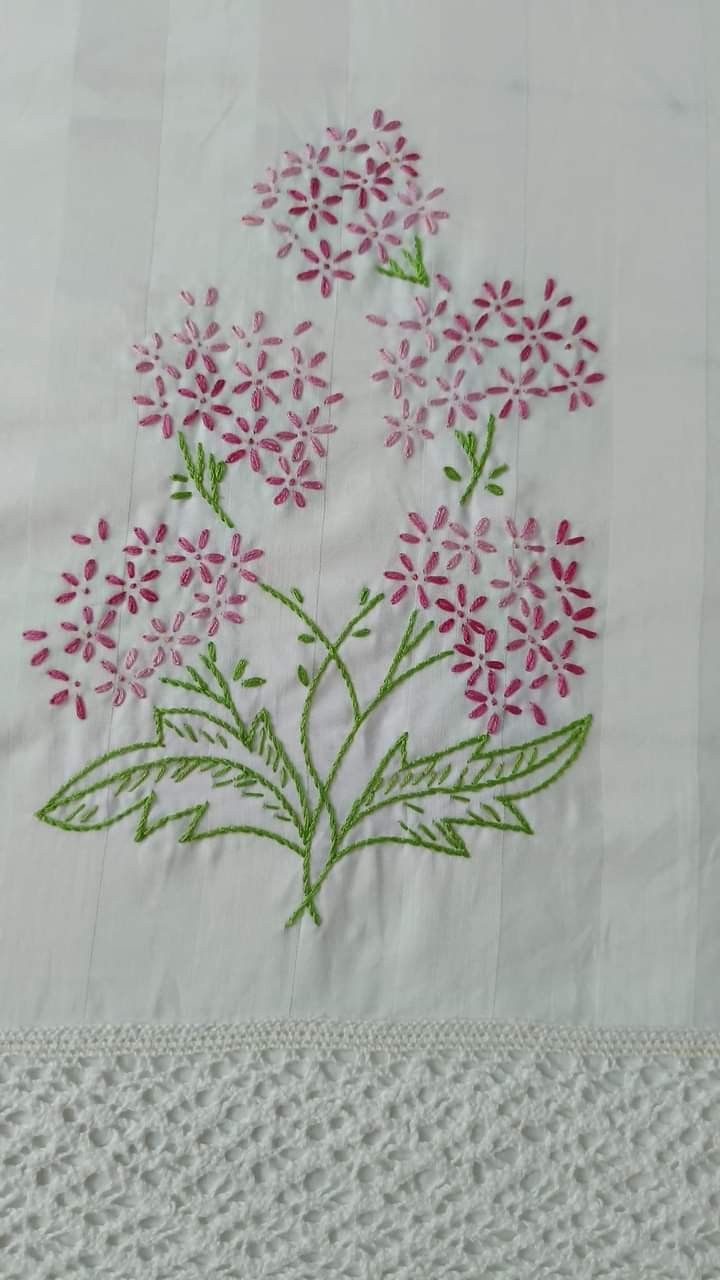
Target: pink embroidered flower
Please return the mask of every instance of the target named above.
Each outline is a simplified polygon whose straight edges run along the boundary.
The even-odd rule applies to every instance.
[[[342,184],[342,189],[357,191],[357,204],[360,209],[366,209],[372,197],[382,202],[386,202],[388,198],[388,190],[393,184],[393,180],[390,170],[390,164],[386,161],[378,162],[369,155],[365,160],[363,168],[359,170],[348,169],[345,173],[345,180]]]
[[[279,176],[276,168],[268,167],[264,179],[253,184],[253,190],[261,197],[259,208],[266,211],[275,206],[280,196]],[[262,225],[265,218],[257,214],[243,215],[242,221],[244,225],[253,226]]]
[[[522,682],[517,678],[511,678],[502,690],[500,674],[495,670],[488,670],[484,690],[466,688],[465,695],[474,705],[469,717],[473,720],[487,715],[488,719],[486,727],[489,734],[494,735],[501,727],[506,715],[519,716],[523,709],[514,699],[522,686]]]
[[[133,396],[134,401],[142,410],[147,410],[138,420],[138,427],[150,427],[160,424],[163,438],[170,438],[173,430],[173,419],[167,392],[167,385],[164,377],[159,375],[154,378],[155,395],[149,395],[145,393]]]
[[[455,537],[442,539],[442,548],[451,552],[446,565],[447,572],[453,571],[465,556],[471,573],[476,574],[480,571],[481,562],[477,553],[479,551],[485,554],[495,553],[497,549],[495,545],[487,540],[485,536],[490,527],[490,519],[484,516],[477,523],[473,531],[472,538],[467,529],[458,523],[450,522],[448,527]]]
[[[151,666],[142,666],[138,648],[129,648],[123,659],[116,664],[104,659],[100,664],[108,677],[95,687],[95,692],[99,694],[110,694],[112,705],[118,707],[124,703],[129,691],[138,699],[143,699],[148,695],[144,684],[154,673],[155,668]]]
[[[409,400],[405,398],[402,403],[401,417],[396,417],[385,415],[385,420],[389,425],[391,429],[386,436],[385,445],[391,447],[402,441],[402,454],[407,459],[412,457],[418,440],[435,438],[427,425],[427,410],[425,406],[418,406],[411,412]]]
[[[34,644],[40,643],[41,647],[32,656],[29,664],[33,667],[41,666],[47,660],[50,655],[50,648],[44,643],[48,638],[48,631],[36,628],[23,631],[23,638]]]
[[[507,651],[525,650],[524,668],[529,673],[534,671],[540,658],[552,660],[546,643],[559,630],[560,622],[556,619],[545,622],[545,611],[541,605],[536,605],[529,612],[529,619],[526,624],[521,619],[511,616],[508,621],[511,628],[519,634],[507,642]]]
[[[108,574],[105,579],[111,586],[117,588],[108,598],[107,603],[113,607],[124,604],[130,614],[137,614],[141,603],[157,603],[158,596],[154,585],[160,577],[160,569],[151,569],[140,575],[133,560],[126,560],[124,575]]]
[[[304,282],[314,280],[319,277],[321,295],[326,298],[330,296],[332,289],[332,282],[337,279],[348,280],[354,279],[354,274],[343,265],[351,256],[351,250],[343,250],[333,255],[329,242],[325,239],[321,239],[319,243],[319,252],[306,248],[302,248],[302,253],[313,266],[297,274],[297,279]]]
[[[381,264],[386,264],[389,258],[388,247],[394,248],[401,244],[401,238],[389,229],[396,223],[396,216],[394,211],[388,210],[379,222],[371,215],[369,211],[365,210],[363,215],[364,223],[348,223],[348,230],[362,238],[357,247],[358,254],[362,255],[374,246],[377,257]]]
[[[540,532],[537,520],[533,517],[529,517],[524,523],[520,531],[512,518],[505,519],[505,526],[514,552],[523,551],[534,554],[539,554],[545,552],[545,545],[539,542]]]
[[[326,359],[326,352],[319,351],[312,354],[305,352],[298,346],[293,345],[290,350],[293,364],[292,374],[293,378],[292,387],[292,396],[295,401],[302,398],[306,383],[310,386],[317,389],[327,389],[327,382],[317,371]],[[311,326],[309,321],[295,327],[294,335],[298,335]]]
[[[243,622],[243,617],[237,610],[237,606],[244,604],[248,597],[235,591],[224,574],[219,574],[215,580],[208,584],[211,590],[194,593],[199,606],[193,611],[192,616],[202,621],[203,625],[207,624],[207,635],[212,638],[217,634],[222,621],[238,624]]]
[[[183,631],[185,615],[182,611],[177,611],[169,625],[159,618],[151,619],[152,632],[142,636],[145,641],[155,646],[152,662],[153,668],[162,665],[168,656],[172,664],[176,666],[183,666],[183,658],[181,649],[188,646],[194,646],[200,643],[199,637]]]
[[[560,364],[555,364],[554,369],[563,381],[551,386],[550,392],[568,393],[568,410],[573,412],[583,405],[589,407],[594,404],[594,400],[587,388],[604,380],[604,374],[597,372],[588,372],[585,359],[578,359],[571,370]]]
[[[239,533],[233,532],[231,539],[229,552],[230,560],[230,567],[241,578],[250,583],[258,582],[258,576],[247,566],[263,556],[264,552],[258,548],[250,548],[244,551],[242,549],[242,538]]]
[[[439,230],[438,223],[450,217],[448,213],[433,207],[433,203],[443,194],[444,188],[436,187],[431,190],[424,197],[421,189],[415,181],[408,181],[405,191],[398,193],[398,200],[409,209],[403,220],[403,228],[408,229],[419,224],[427,233],[433,235]]]
[[[497,385],[488,387],[488,395],[501,395],[506,397],[497,416],[501,419],[506,419],[514,407],[517,407],[521,419],[526,420],[529,416],[528,396],[545,397],[547,393],[544,388],[532,386],[537,376],[537,371],[532,367],[527,368],[524,372],[512,373],[502,366],[497,371],[504,385]]]
[[[581,315],[575,320],[565,345],[565,349],[569,351],[580,349],[584,349],[594,354],[598,353],[599,349],[598,345],[586,335],[585,331],[589,322],[587,316]]]
[[[210,531],[206,528],[201,530],[196,539],[192,540],[182,536],[177,538],[178,550],[165,556],[168,563],[184,565],[179,578],[179,585],[185,587],[192,583],[196,571],[204,583],[208,584],[212,582],[215,567],[223,563],[225,559],[224,554],[208,548],[210,540]]]
[[[463,367],[455,372],[451,382],[443,377],[437,377],[437,383],[445,395],[431,399],[430,404],[438,407],[447,405],[446,428],[453,428],[457,422],[458,412],[471,421],[476,421],[478,416],[473,404],[485,399],[485,393],[481,391],[468,391],[463,387],[466,371]]]
[[[251,408],[256,412],[262,409],[265,396],[276,406],[279,402],[279,397],[271,384],[289,377],[287,369],[277,369],[271,370],[268,366],[268,356],[266,348],[262,347],[257,351],[256,366],[254,372],[246,362],[237,361],[236,365],[241,375],[241,380],[233,389],[233,394],[243,394],[250,390]]]
[[[278,259],[284,259],[290,254],[294,246],[303,251],[302,239],[295,227],[283,222],[274,221],[272,225],[277,234],[282,237],[283,242],[275,254]]]
[[[84,696],[87,691],[83,678],[76,678],[71,676],[65,671],[53,667],[46,673],[51,679],[60,683],[62,687],[51,696],[49,701],[51,706],[73,705],[77,719],[84,721],[87,717],[87,704]]]
[[[523,305],[523,298],[519,296],[512,297],[512,282],[506,278],[498,289],[493,283],[488,281],[484,282],[480,296],[473,299],[474,304],[480,308],[489,316],[496,316],[508,327],[512,328],[516,326],[518,321],[514,311]]]
[[[161,353],[163,343],[161,335],[156,332],[147,343],[133,343],[132,350],[139,359],[135,366],[136,372],[146,374],[160,369],[162,365]]]
[[[570,546],[577,545],[585,541],[584,536],[580,535],[571,536],[571,527],[570,522],[566,519],[562,519],[559,523],[556,532],[555,540],[557,545],[563,545]]]
[[[418,372],[426,363],[426,357],[419,355],[412,355],[409,341],[403,337],[394,353],[384,348],[379,353],[388,367],[379,369],[371,375],[373,382],[389,381],[394,399],[399,399],[414,387],[424,387],[426,383],[425,378]]]
[[[438,630],[443,634],[457,628],[464,643],[468,646],[472,641],[473,633],[480,636],[485,630],[484,625],[473,615],[479,612],[487,601],[487,596],[481,595],[475,597],[469,604],[466,586],[462,583],[456,587],[454,601],[444,597],[437,598],[435,603],[438,609],[448,615],[443,621],[438,624]]]
[[[211,384],[205,374],[197,373],[194,378],[195,386],[178,388],[179,394],[192,402],[188,412],[183,419],[183,426],[194,425],[199,419],[207,430],[212,431],[216,425],[216,415],[230,416],[232,411],[222,398],[227,383],[220,377]]]
[[[581,622],[582,626],[575,625],[574,630],[588,638],[595,638],[597,633],[586,628],[584,624],[595,615],[596,609],[588,603],[583,605],[582,601],[591,601],[591,593],[575,583],[579,566],[575,560],[563,565],[558,558],[553,556],[550,560],[550,567],[553,575],[555,592],[559,599],[564,614],[576,624]]]
[[[447,363],[454,363],[462,357],[469,357],[476,365],[480,365],[483,361],[485,349],[497,347],[497,340],[483,335],[483,330],[487,324],[489,318],[487,313],[480,316],[473,325],[463,313],[457,313],[454,319],[454,325],[444,330],[444,337],[453,344],[447,356]]]
[[[191,317],[187,317],[179,331],[173,335],[174,339],[185,348],[184,366],[188,370],[192,369],[199,359],[204,366],[207,373],[214,377],[219,372],[215,356],[229,350],[228,342],[218,336],[221,327],[213,320],[201,331],[199,326]],[[204,302],[206,307],[213,307],[217,301],[217,289],[208,288]],[[187,291],[182,291],[181,296],[190,307],[195,306],[195,297]]]
[[[89,663],[94,657],[98,645],[106,649],[116,648],[116,642],[108,632],[116,619],[116,611],[112,609],[105,610],[97,620],[93,607],[85,605],[81,611],[81,620],[79,624],[63,620],[60,625],[62,630],[70,634],[70,638],[64,646],[65,653],[70,655],[79,654],[84,662]]]
[[[399,533],[400,540],[411,545],[416,545],[424,542],[435,551],[438,541],[435,535],[447,525],[448,507],[441,505],[437,509],[431,525],[417,512],[408,512],[408,517],[413,527],[410,531]]]
[[[282,345],[282,338],[278,336],[260,336],[265,325],[266,315],[258,309],[253,315],[248,332],[243,326],[236,324],[232,325],[232,331],[238,341],[239,346],[248,351],[255,348],[262,348]]]
[[[585,669],[571,660],[573,650],[575,642],[571,639],[565,643],[557,654],[552,652],[547,646],[542,645],[542,656],[553,672],[555,687],[560,697],[567,697],[569,690],[568,675],[579,676],[585,674]],[[549,673],[545,672],[533,680],[530,687],[534,689],[540,688],[551,678]]]
[[[318,148],[311,144],[306,144],[302,155],[294,151],[285,151],[283,155],[283,166],[281,173],[282,178],[296,177],[304,172],[311,176],[318,173],[335,178],[339,177],[339,170],[327,162],[330,156],[330,148],[326,143]]]
[[[336,426],[330,422],[322,423],[317,421],[320,415],[321,406],[315,405],[304,418],[291,410],[287,415],[292,430],[278,431],[277,436],[279,440],[295,443],[292,452],[293,461],[300,461],[304,456],[309,445],[319,457],[326,457],[326,449],[321,437],[336,432]]]
[[[493,588],[503,591],[503,595],[498,602],[498,606],[501,610],[518,601],[522,604],[530,600],[545,599],[545,592],[535,580],[540,572],[540,562],[536,560],[523,570],[514,557],[510,557],[507,562],[510,572],[509,577],[492,579],[490,584]]]
[[[310,478],[311,464],[310,460],[306,458],[299,460],[293,458],[292,462],[283,456],[278,457],[280,474],[268,477],[266,483],[279,489],[273,500],[274,505],[284,505],[290,498],[297,508],[303,508],[307,505],[303,491],[318,491],[322,489],[322,483]]]
[[[571,295],[562,293],[558,286],[556,281],[552,277],[548,277],[544,289],[543,298],[548,307],[561,309],[566,308],[571,304],[573,300]]]
[[[369,145],[366,141],[358,140],[358,130],[353,127],[344,131],[334,126],[327,126],[326,133],[334,145],[332,149],[339,154],[363,154],[369,150]]]
[[[497,658],[496,649],[498,634],[495,629],[484,629],[481,635],[472,638],[472,642],[456,644],[455,649],[462,659],[451,667],[452,672],[465,675],[466,688],[472,688],[480,681],[485,679],[490,671],[499,671],[504,669],[504,663]]]
[[[381,131],[387,133],[397,131],[401,126],[400,120],[392,119],[386,122],[384,110],[375,108],[372,114],[372,126],[374,130]]]
[[[88,557],[77,572],[63,571],[60,576],[64,584],[63,590],[55,598],[55,603],[62,605],[69,604],[77,598],[90,596],[92,589],[90,585],[96,577],[98,565],[95,557]],[[80,532],[71,535],[71,541],[77,545],[87,547],[92,545],[95,535],[88,535]],[[97,522],[97,537],[102,543],[109,538],[109,526],[106,519],[102,518]]]
[[[259,474],[262,470],[262,459],[261,450],[275,454],[281,453],[281,446],[274,437],[262,435],[269,420],[264,416],[258,416],[252,425],[249,420],[243,417],[236,418],[236,424],[239,432],[224,433],[222,439],[234,447],[224,460],[228,465],[247,458],[252,471]]]
[[[122,550],[127,554],[137,558],[143,556],[154,557],[160,554],[160,549],[169,529],[165,523],[159,523],[152,535],[138,525],[134,527],[136,542],[128,544]]]
[[[551,355],[548,344],[562,340],[562,334],[552,326],[550,309],[545,307],[536,318],[526,315],[522,319],[522,327],[508,334],[506,340],[511,343],[520,345],[520,359],[522,363],[527,362],[535,354],[543,364],[549,362]]]
[[[377,140],[377,148],[385,158],[390,167],[390,173],[394,170],[412,178],[416,178],[420,175],[416,166],[421,159],[420,153],[409,145],[404,135],[400,135],[392,142],[381,138]]]
[[[315,231],[320,220],[330,225],[336,225],[338,221],[337,217],[332,211],[333,207],[341,203],[342,197],[337,194],[322,195],[322,183],[318,177],[314,176],[310,178],[308,193],[298,189],[289,189],[288,195],[294,202],[288,210],[290,215],[303,218],[307,217],[309,231]]]
[[[430,598],[425,587],[448,584],[447,576],[436,573],[439,566],[439,554],[433,550],[422,565],[416,568],[409,556],[403,552],[398,557],[403,570],[387,570],[384,576],[390,580],[400,584],[393,592],[389,602],[394,605],[404,598],[409,591],[414,591],[419,604],[424,610],[430,606]]]
[[[438,299],[432,307],[428,303],[423,297],[417,296],[414,300],[417,311],[417,317],[413,319],[400,321],[398,326],[402,329],[422,333],[427,350],[431,353],[435,351],[438,345],[440,326],[439,322],[447,309],[448,301],[444,298]],[[373,316],[368,318],[377,322]]]
[[[88,558],[84,563],[79,574],[64,570],[60,575],[66,586],[55,598],[55,603],[62,605],[68,604],[80,596],[88,596],[92,593],[89,584],[93,581],[97,573],[97,561],[93,558]]]

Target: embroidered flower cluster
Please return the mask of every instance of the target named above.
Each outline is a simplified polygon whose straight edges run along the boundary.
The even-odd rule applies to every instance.
[[[410,231],[434,235],[449,213],[438,206],[444,188],[426,184],[421,173],[421,155],[403,133],[401,121],[387,118],[382,110],[376,109],[368,129],[327,127],[323,141],[305,146],[301,151],[287,150],[278,163],[268,168],[263,179],[255,183],[256,207],[242,219],[246,226],[269,224],[280,241],[276,257],[284,259],[294,255],[298,266],[297,280],[318,284],[322,297],[330,297],[335,281],[353,281],[357,259],[375,260],[383,269],[393,262],[392,256]]]
[[[595,609],[590,591],[582,585],[575,549],[585,538],[572,533],[568,520],[560,521],[550,545],[535,518],[529,517],[520,527],[512,518],[494,526],[488,517],[482,517],[471,531],[450,516],[447,506],[440,506],[431,521],[414,512],[409,513],[410,528],[399,535],[402,545],[397,565],[384,574],[394,587],[389,601],[395,605],[406,599],[435,615],[438,632],[451,642],[457,658],[450,669],[463,679],[472,719],[483,719],[488,733],[497,734],[507,717],[529,713],[538,725],[546,726],[550,701],[567,697],[572,682],[586,673],[578,658],[578,645],[595,638]]]
[[[160,668],[183,667],[185,650],[226,628],[244,622],[241,607],[246,603],[248,587],[258,581],[252,565],[264,554],[260,548],[244,547],[241,535],[236,532],[219,541],[205,528],[192,538],[170,535],[164,522],[149,530],[136,526],[120,557],[107,573],[100,561],[110,536],[108,521],[101,519],[92,535],[77,532],[70,537],[76,559],[60,575],[60,589],[53,602],[59,609],[52,624],[26,630],[23,637],[35,646],[30,665],[43,670],[56,687],[49,700],[53,707],[72,706],[79,720],[87,719],[88,700],[98,694],[110,699],[114,707],[122,706],[129,694],[144,700],[147,683]],[[129,643],[124,636],[123,614],[129,616],[132,634]]]
[[[385,387],[399,404],[395,412],[384,416],[389,428],[385,442],[388,447],[399,444],[405,457],[409,459],[422,439],[433,439],[435,427],[457,429],[476,422],[485,409],[501,422],[513,415],[524,421],[530,416],[532,403],[550,396],[561,399],[570,412],[593,406],[596,386],[605,379],[595,362],[600,348],[589,331],[589,320],[552,278],[546,280],[541,300],[527,302],[508,279],[496,284],[487,280],[471,303],[457,310],[450,300],[452,285],[446,275],[435,275],[429,293],[416,296],[408,313],[392,318],[371,313],[367,318],[373,325],[387,330],[389,339],[380,350],[380,365],[371,375],[372,381]]]
[[[173,497],[190,497],[188,487],[216,489],[227,467],[241,466],[272,488],[275,505],[290,504],[304,509],[309,495],[324,488],[313,467],[326,456],[326,438],[337,430],[331,416],[344,395],[331,389],[326,373],[327,353],[309,344],[310,320],[297,323],[289,339],[269,333],[265,313],[256,310],[247,326],[234,322],[225,331],[214,316],[219,293],[213,287],[207,291],[201,311],[197,310],[195,297],[186,290],[179,295],[190,310],[170,337],[156,333],[147,341],[135,345],[136,369],[146,382],[141,392],[135,395],[139,427],[156,429],[164,439],[180,432],[181,448],[189,473],[173,477],[182,487]],[[212,433],[226,445],[224,458],[212,461],[209,481],[204,473],[205,452],[201,449],[202,475],[196,460],[189,458],[186,437],[198,432]],[[207,493],[201,495],[214,505]]]

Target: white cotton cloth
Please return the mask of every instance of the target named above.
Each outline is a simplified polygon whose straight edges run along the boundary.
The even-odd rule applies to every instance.
[[[290,1018],[461,1018],[665,1027],[719,1025],[720,895],[718,756],[720,601],[717,585],[720,123],[716,76],[720,13],[715,5],[450,0],[445,4],[336,0],[95,4],[33,2],[7,12],[1,85],[0,318],[3,538],[3,816],[0,850],[0,1021],[4,1026]],[[549,555],[579,562],[597,614],[567,700],[538,689],[548,731],[592,715],[585,746],[562,778],[521,803],[534,835],[480,826],[465,832],[469,861],[403,843],[366,847],[336,865],[318,893],[319,928],[307,917],[283,927],[304,896],[298,856],[249,833],[180,844],[172,821],[138,844],[132,819],[81,835],[34,817],[72,774],[105,751],[152,739],[159,670],[118,706],[91,680],[84,721],[55,655],[29,665],[46,641],[22,639],[72,616],[53,602],[75,573],[94,622],[109,608],[124,653],[140,628],[125,599],[110,606],[107,578],[164,522],[161,552],[210,528],[230,563],[231,533],[199,497],[173,501],[179,433],[224,457],[232,450],[201,425],[137,428],[156,374],[135,372],[158,332],[182,367],[185,348],[171,343],[188,313],[251,333],[254,312],[265,313],[264,333],[327,355],[317,374],[345,398],[322,408],[337,431],[318,437],[326,458],[306,447],[322,490],[308,490],[303,510],[266,483],[274,451],[230,464],[222,492],[246,548],[263,548],[262,560],[243,562],[284,594],[298,587],[307,613],[335,638],[365,589],[391,594],[412,511],[429,525],[443,505],[456,524],[460,484],[444,472],[470,465],[435,405],[431,441],[417,435],[412,458],[386,442],[405,399],[371,374],[389,366],[378,351],[423,335],[366,320],[414,317],[416,295],[447,302],[447,328],[494,281],[541,305],[550,280],[573,296],[573,317],[586,316],[596,354],[568,330],[569,354],[605,374],[590,390],[595,403],[568,413],[565,393],[534,398],[525,422],[496,390],[455,425],[484,431],[489,408],[499,415],[493,465],[507,465],[496,496],[479,484],[463,518],[472,536],[501,543],[506,520],[537,519],[546,551],[547,600],[555,589]],[[246,225],[266,193],[252,191],[284,153],[322,144],[327,126],[371,132],[376,109],[418,148],[425,188],[442,187],[440,223],[399,226],[404,247],[420,231],[430,287],[378,275],[356,232],[327,222],[333,255],[351,247],[353,280],[334,279],[330,298],[297,274],[314,268],[270,224]],[[249,715],[265,706],[306,777],[297,721],[323,646],[297,642],[304,623],[246,579],[238,624],[223,620],[215,642],[225,669],[245,657]],[[381,758],[406,730],[411,760],[487,730],[448,664],[400,687],[354,744],[334,793],[346,812]],[[373,697],[410,617],[409,597],[372,614],[372,636],[352,640],[352,664],[363,706]],[[326,771],[348,727],[348,687],[331,670],[309,719],[317,760]],[[180,587],[181,562],[164,563],[161,599],[140,601],[144,635],[182,609],[202,586]],[[492,741],[511,746],[542,734],[528,704]],[[218,824],[233,825],[237,788],[217,799]],[[431,351],[425,374],[434,381],[459,367]],[[310,873],[321,869],[331,834],[320,827]],[[182,785],[189,805],[203,802],[203,774]],[[520,648],[507,662],[530,684]],[[441,822],[447,811],[433,799],[425,819]],[[506,604],[498,647],[513,633]]]

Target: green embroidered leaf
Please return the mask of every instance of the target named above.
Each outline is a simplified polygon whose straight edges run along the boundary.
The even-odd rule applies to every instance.
[[[475,459],[477,448],[477,438],[471,430],[466,433],[456,430],[455,434],[462,450],[471,461]]]
[[[250,688],[259,687],[265,684],[266,682],[265,678],[259,677],[255,676],[242,681],[241,687],[246,688]]]
[[[290,590],[290,594],[298,603],[303,604],[304,602],[304,596],[297,587],[292,587]]]
[[[453,481],[459,482],[462,478],[459,472],[454,468],[450,466],[445,466],[443,469],[446,477]]]
[[[371,630],[368,628],[361,628],[354,630],[351,634],[356,638],[362,638],[367,636],[371,634]]]
[[[243,658],[238,661],[234,669],[231,677],[234,682],[242,678],[249,662]]]
[[[504,489],[500,486],[493,483],[490,483],[485,486],[486,491],[496,496],[502,496],[504,493]]]
[[[311,644],[315,642],[316,637],[311,634],[307,633],[301,633],[298,637],[298,641],[306,645]]]
[[[508,464],[503,464],[493,469],[490,473],[490,479],[494,480],[498,478],[509,470]]]
[[[305,687],[309,686],[310,682],[310,677],[308,672],[304,666],[298,664],[297,672],[298,678],[301,684]]]
[[[395,817],[407,841],[456,856],[470,856],[459,828],[482,827],[531,834],[533,829],[516,803],[553,783],[570,767],[582,749],[593,718],[588,716],[550,733],[543,734],[522,744],[495,748],[487,736],[471,738],[431,755],[409,759],[407,752],[408,734],[402,734],[381,761],[351,814],[350,828],[382,810],[387,817]],[[423,822],[409,821],[408,808],[417,813],[433,797],[446,797],[448,815]],[[396,840],[396,835],[382,838]]]
[[[370,591],[368,587],[364,587],[360,592],[359,597],[359,603],[362,607],[366,604],[370,596]]]
[[[135,838],[138,842],[174,820],[186,820],[179,840],[185,842],[232,832],[250,832],[302,851],[285,834],[294,827],[299,833],[307,819],[307,802],[299,775],[275,733],[269,714],[264,710],[242,731],[219,717],[190,708],[165,708],[155,710],[156,740],[117,749],[93,761],[66,782],[35,815],[47,824],[78,832],[104,829],[134,815],[136,819]],[[212,800],[221,788],[236,791],[239,822],[218,824],[212,820]],[[271,816],[267,827],[243,821],[243,800],[258,799]],[[188,797],[186,783],[192,778],[194,798]]]

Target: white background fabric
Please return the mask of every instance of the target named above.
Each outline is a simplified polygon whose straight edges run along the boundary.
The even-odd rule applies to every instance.
[[[0,1019],[4,1025],[292,1017],[464,1016],[645,1025],[719,1025],[720,879],[718,768],[718,401],[720,127],[715,69],[720,51],[720,11],[714,3],[449,0],[445,5],[341,1],[37,3],[5,8],[1,78],[0,321],[4,607],[2,612],[4,775],[0,853]],[[70,532],[105,514],[116,531],[164,514],[174,456],[153,436],[136,432],[129,344],[177,319],[177,290],[216,285],[231,319],[260,307],[288,328],[308,314],[321,326],[347,403],[332,442],[325,499],[294,520],[270,507],[262,489],[243,489],[240,528],[266,549],[265,569],[280,586],[300,581],[327,621],[336,602],[344,618],[362,581],[379,584],[408,509],[435,510],[437,478],[382,449],[384,401],[368,382],[379,346],[363,315],[386,308],[387,284],[369,273],[328,305],[274,258],[275,242],[242,226],[252,183],[283,149],[318,139],[327,123],[363,123],[376,105],[403,120],[452,216],[432,246],[433,260],[469,298],[482,279],[508,276],[535,292],[552,273],[580,298],[600,337],[607,382],[589,416],[539,412],[519,434],[509,506],[581,523],[603,624],[579,707],[596,716],[586,750],[568,777],[533,800],[534,838],[483,836],[468,863],[436,861],[419,851],[367,852],[338,870],[324,889],[324,926],[281,927],[299,897],[293,860],[248,840],[179,848],[169,830],[137,846],[127,825],[84,837],[51,830],[31,815],[68,774],[105,745],[102,732],[53,712],[19,635],[46,615]],[[273,713],[296,714],[286,675],[297,660],[294,637],[257,601],[241,642],[276,689]],[[434,742],[466,730],[465,707],[440,700],[429,708]],[[381,723],[376,745],[424,719],[417,698],[404,705],[405,723]],[[133,713],[113,721],[113,744],[129,739]]]

